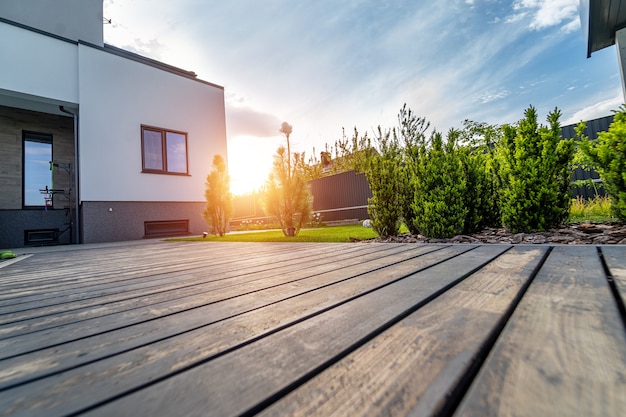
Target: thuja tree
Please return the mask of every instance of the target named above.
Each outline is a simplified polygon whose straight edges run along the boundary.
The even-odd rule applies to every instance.
[[[599,133],[597,142],[592,143],[585,136],[580,144],[580,148],[584,155],[590,160],[591,164],[598,172],[603,181],[604,185],[611,200],[611,208],[612,214],[618,218],[622,222],[626,221],[626,107],[622,106],[616,113],[613,121],[610,126],[608,131]],[[580,137],[584,128],[584,124],[577,129]]]
[[[502,136],[502,130],[500,126],[481,123],[465,120],[459,138],[463,145],[461,149],[463,163],[465,168],[467,184],[466,203],[468,210],[464,227],[464,233],[472,233],[488,227],[499,227],[501,223],[501,216],[499,195],[500,183],[498,160],[495,156],[494,148],[499,142]]]
[[[266,185],[264,204],[266,213],[276,217],[285,236],[296,236],[310,218],[312,211],[312,196],[305,177],[303,154],[296,153],[293,155],[283,147],[279,147],[274,158],[273,167]],[[283,123],[280,132],[286,136],[288,145],[291,132],[291,125]]]
[[[425,143],[420,145],[419,158],[409,161],[413,175],[411,179],[414,195],[412,207],[413,215],[412,224],[422,235],[439,238],[448,237],[461,233],[464,229],[468,209],[466,205],[467,182],[462,152],[457,148],[458,131],[451,130],[448,134],[446,142],[440,132],[432,132],[429,147]]]
[[[381,237],[398,235],[401,223],[401,200],[402,184],[400,180],[401,153],[396,138],[390,131],[383,132],[379,126],[378,134],[375,139],[378,152],[368,156],[365,173],[372,192],[372,197],[368,199],[368,211],[373,230]]]
[[[501,205],[503,225],[513,232],[541,231],[559,225],[568,218],[571,201],[570,183],[571,169],[574,147],[572,140],[561,139],[559,119],[561,113],[557,108],[547,115],[548,126],[538,125],[536,109],[531,106],[525,111],[525,117],[515,126],[507,125],[503,126],[503,137],[497,149],[501,179]]]
[[[398,115],[398,127],[394,130],[393,134],[397,137],[396,141],[402,145],[401,160],[399,169],[400,201],[400,206],[403,222],[412,234],[417,234],[420,232],[417,228],[413,220],[416,214],[414,205],[415,193],[415,189],[413,185],[413,179],[416,175],[415,168],[420,160],[424,157],[425,153],[426,133],[430,126],[430,124],[425,118],[416,116],[405,104],[400,111]]]
[[[213,168],[207,177],[206,182],[205,196],[207,203],[205,209],[202,214],[204,220],[213,234],[223,236],[227,231],[228,224],[233,213],[232,196],[230,189],[230,181],[225,161],[221,155],[215,155],[212,162]]]

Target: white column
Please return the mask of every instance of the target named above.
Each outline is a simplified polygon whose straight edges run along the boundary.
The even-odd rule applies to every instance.
[[[622,89],[625,101],[626,101],[626,72],[625,74],[626,66],[626,28],[616,31],[616,45],[618,56],[618,60],[619,64],[622,83]]]

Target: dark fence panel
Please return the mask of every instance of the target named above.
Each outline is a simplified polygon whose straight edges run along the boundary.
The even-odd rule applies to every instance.
[[[364,173],[349,171],[317,179],[309,182],[313,198],[313,211],[322,215],[322,221],[333,221],[349,219],[364,219],[369,218],[367,211],[367,204],[368,198],[372,197],[372,193]]]

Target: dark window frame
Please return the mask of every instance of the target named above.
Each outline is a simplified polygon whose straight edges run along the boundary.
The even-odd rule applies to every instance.
[[[142,173],[171,175],[186,176],[190,176],[189,171],[188,133],[187,132],[141,124],[141,143],[142,165]],[[175,171],[170,171],[168,168],[167,141],[167,133],[171,133],[184,136],[185,140],[185,172]],[[161,147],[162,169],[146,168],[145,136],[144,131],[156,132],[160,134],[161,142]]]
[[[32,205],[26,204],[26,189],[25,191],[26,183],[26,142],[36,142],[50,145],[50,151],[51,161],[54,161],[54,156],[53,135],[49,133],[44,133],[26,130],[22,130],[22,185],[21,189],[22,193],[22,209],[40,209],[45,208],[45,202],[43,194],[41,198],[42,204]],[[54,209],[54,199],[52,199],[51,204],[48,208],[50,209]]]

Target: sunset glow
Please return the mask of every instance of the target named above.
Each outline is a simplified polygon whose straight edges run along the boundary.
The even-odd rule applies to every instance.
[[[253,192],[259,190],[265,183],[272,168],[273,156],[284,139],[279,137],[275,138],[269,138],[247,137],[240,136],[229,140],[228,145],[228,160],[229,172],[231,180],[231,192],[235,195],[241,195]]]

